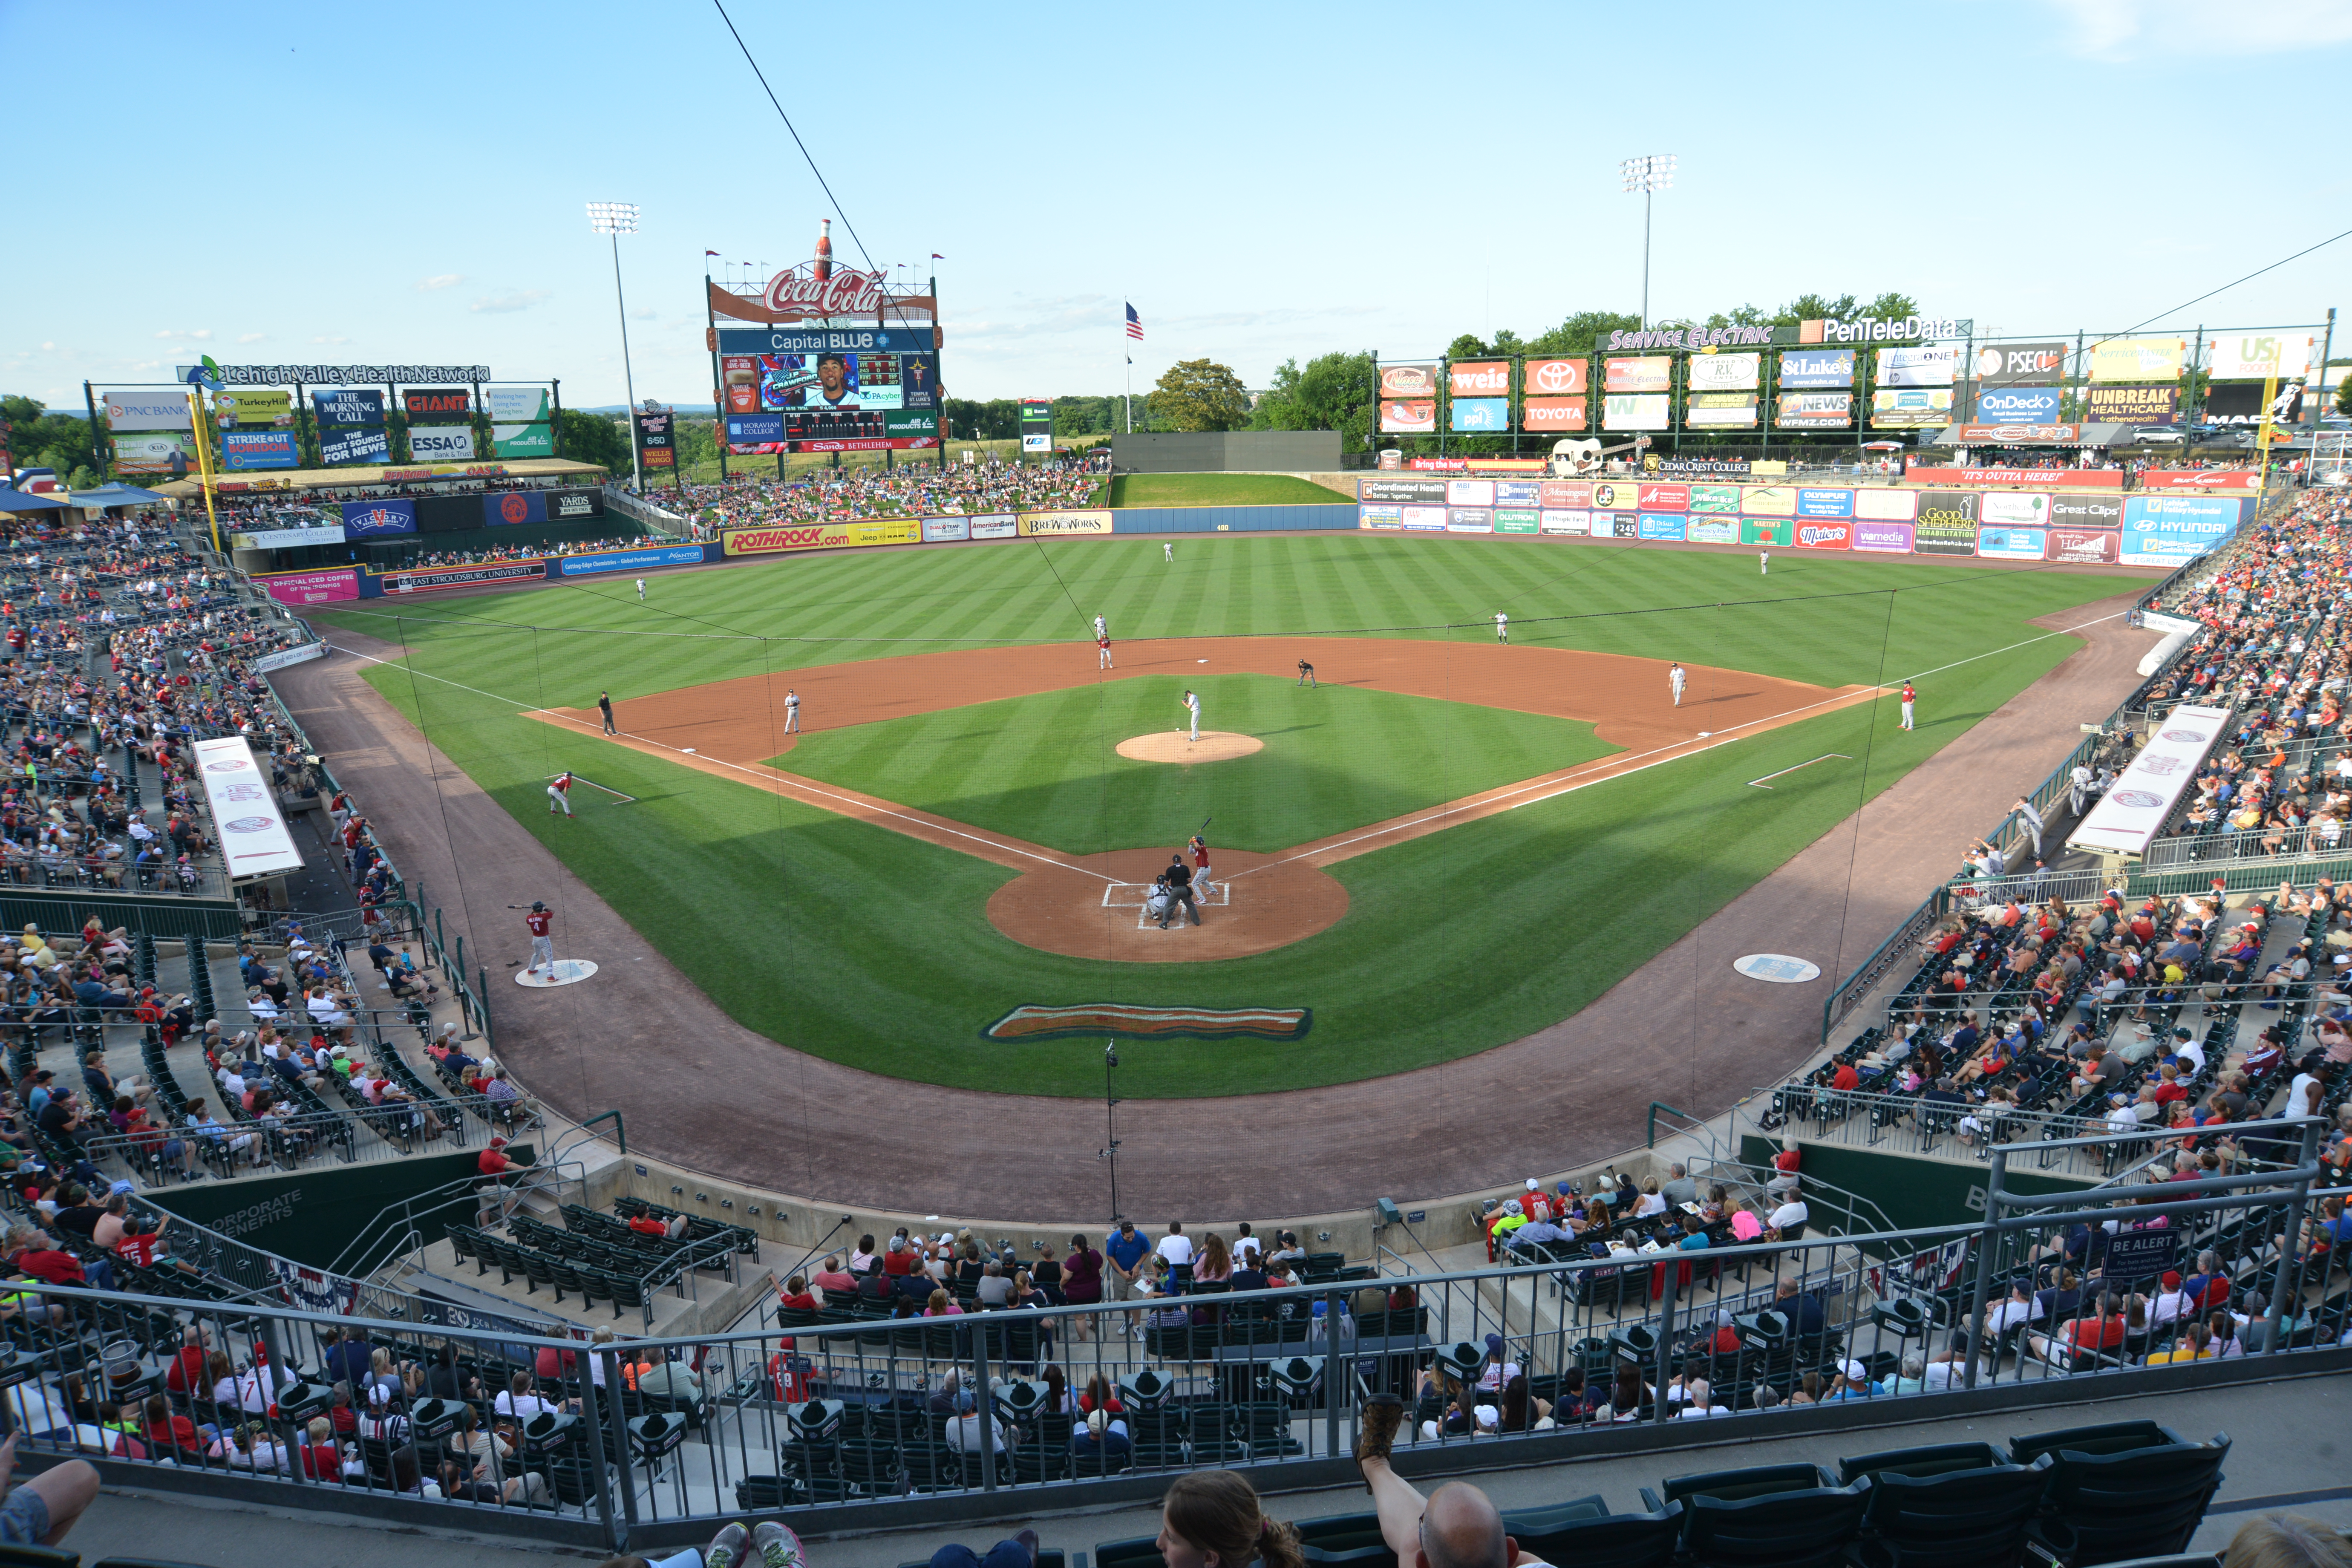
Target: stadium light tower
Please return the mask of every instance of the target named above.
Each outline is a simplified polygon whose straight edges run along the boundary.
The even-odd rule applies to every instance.
[[[1652,200],[1654,193],[1671,187],[1677,156],[1671,154],[1653,154],[1626,159],[1621,164],[1625,194],[1639,192],[1644,195],[1644,239],[1643,285],[1642,326],[1646,330],[1650,264],[1650,223]]]
[[[612,236],[616,292],[625,365],[625,384],[627,395],[628,436],[632,458],[633,488],[639,496],[644,494],[641,460],[636,436],[636,407],[627,340],[625,309],[617,245],[619,235],[638,231],[638,209],[635,204],[592,202],[585,205],[593,232]]]

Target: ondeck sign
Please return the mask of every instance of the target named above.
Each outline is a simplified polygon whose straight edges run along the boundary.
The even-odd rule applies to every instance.
[[[220,842],[222,854],[232,881],[299,869],[304,862],[286,828],[266,773],[258,767],[246,740],[236,735],[196,742],[193,750]]]
[[[911,518],[868,521],[850,521],[724,531],[721,537],[724,552],[729,557],[772,552],[899,544],[918,542],[921,535],[920,522]]]

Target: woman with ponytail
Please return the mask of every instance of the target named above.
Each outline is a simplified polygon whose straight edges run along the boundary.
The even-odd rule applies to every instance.
[[[1184,1473],[1170,1487],[1163,1504],[1163,1525],[1156,1542],[1168,1568],[1304,1568],[1305,1560],[1297,1531],[1289,1524],[1265,1517],[1253,1484],[1236,1471],[1212,1469]]]

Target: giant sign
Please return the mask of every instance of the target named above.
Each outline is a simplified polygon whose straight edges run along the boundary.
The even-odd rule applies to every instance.
[[[401,398],[404,412],[412,426],[422,425],[460,425],[469,422],[472,415],[471,395],[467,388],[411,387],[403,389]]]

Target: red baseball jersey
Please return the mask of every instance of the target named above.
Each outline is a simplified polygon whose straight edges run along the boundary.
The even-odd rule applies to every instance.
[[[1196,837],[1191,846],[1192,862],[1196,868],[1206,868],[1210,863],[1209,850],[1204,841]]]
[[[567,795],[572,782],[572,776],[567,772],[557,778],[553,783],[552,787],[561,792]]]
[[[551,911],[535,910],[526,914],[526,925],[534,937],[542,937],[549,934],[551,924]]]

